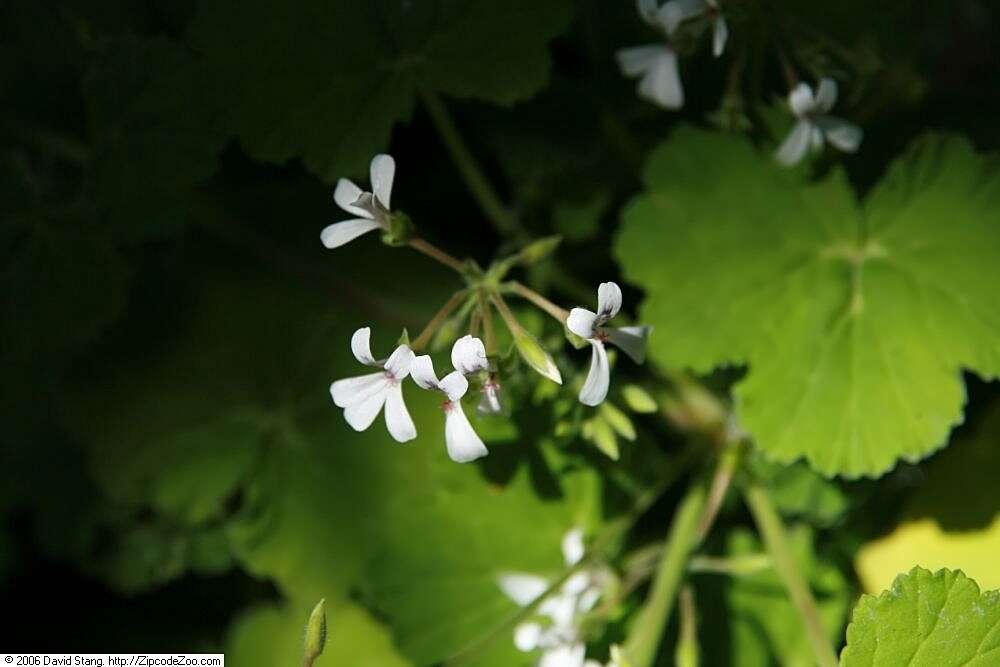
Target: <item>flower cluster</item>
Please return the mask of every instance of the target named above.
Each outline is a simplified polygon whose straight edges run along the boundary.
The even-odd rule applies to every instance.
[[[464,412],[461,401],[470,389],[469,377],[478,382],[481,395],[477,410],[482,414],[500,414],[503,408],[496,364],[491,362],[483,341],[470,333],[456,340],[450,353],[453,370],[439,379],[429,355],[416,356],[409,344],[401,344],[385,359],[376,360],[370,349],[371,329],[365,326],[355,332],[351,341],[352,352],[360,363],[378,370],[360,376],[334,381],[329,389],[335,405],[343,409],[345,420],[355,430],[366,431],[384,409],[386,426],[392,438],[402,443],[416,438],[416,428],[403,399],[402,383],[409,376],[422,389],[440,392],[446,399],[442,405],[445,416],[445,439],[449,457],[458,462],[469,462],[487,455],[488,451]],[[590,369],[577,397],[586,406],[598,406],[606,399],[610,384],[610,366],[606,344],[612,343],[638,364],[644,362],[646,341],[651,329],[644,326],[609,327],[608,322],[622,310],[622,291],[616,283],[600,283],[597,298],[597,313],[579,306],[568,312],[532,293],[573,334],[589,343],[592,351]],[[341,208],[364,217],[335,223],[324,229],[320,237],[327,247],[336,248],[375,228],[389,228],[393,218],[406,216],[389,212],[390,193],[395,172],[395,161],[389,155],[378,155],[371,162],[372,192],[365,192],[347,179],[339,180],[334,197]],[[561,375],[552,358],[531,335],[520,326],[496,291],[490,293],[514,338],[514,346],[528,365],[544,376],[561,384]],[[496,290],[494,286],[487,287],[472,283],[468,289],[455,295],[445,309],[472,290]],[[437,315],[428,328],[432,334]],[[423,335],[413,344],[419,349]]]
[[[542,651],[538,667],[591,667],[598,664],[585,658],[586,647],[580,632],[580,621],[599,601],[609,580],[608,571],[595,567],[575,572],[565,580],[558,590],[545,597],[537,607],[537,618],[521,624],[514,630],[514,644],[520,650],[525,652]],[[509,598],[521,607],[532,605],[551,588],[552,582],[544,577],[532,574],[512,572],[500,575],[497,581],[500,588]],[[577,566],[584,558],[583,532],[579,529],[572,529],[562,538],[562,550],[565,564],[569,567]]]

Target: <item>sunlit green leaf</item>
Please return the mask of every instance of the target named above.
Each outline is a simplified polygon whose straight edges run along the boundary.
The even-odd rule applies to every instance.
[[[647,193],[629,204],[616,250],[627,276],[647,292],[641,320],[656,327],[649,351],[658,362],[705,371],[728,364],[747,364],[747,377],[735,386],[737,412],[765,454],[784,463],[803,457],[825,475],[879,476],[901,459],[918,460],[945,444],[951,427],[961,419],[965,390],[959,370],[970,369],[990,379],[1000,372],[1000,291],[993,288],[1000,278],[994,250],[1000,246],[1000,179],[963,139],[934,136],[916,142],[860,205],[838,169],[821,182],[807,187],[742,139],[682,128],[650,158],[646,171]]]

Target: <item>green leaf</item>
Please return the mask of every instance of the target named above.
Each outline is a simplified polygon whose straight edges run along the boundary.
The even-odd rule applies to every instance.
[[[258,607],[240,616],[230,629],[225,646],[226,659],[244,667],[282,667],[288,665],[300,664],[303,651],[303,628],[309,616],[309,607],[298,605]],[[356,605],[345,603],[328,609],[328,633],[323,654],[316,661],[316,667],[344,665],[363,667],[406,667],[411,664],[399,655],[385,629],[367,613]]]
[[[648,292],[640,320],[657,328],[649,352],[660,363],[703,371],[736,363],[750,368],[734,389],[741,422],[769,457],[785,463],[804,457],[821,473],[851,477],[880,475],[901,460],[916,461],[945,444],[951,427],[961,420],[966,391],[959,372],[966,368],[988,379],[1000,374],[1000,292],[992,287],[1000,281],[996,250],[1000,245],[1000,177],[961,138],[930,136],[915,143],[860,206],[839,169],[817,184],[805,185],[741,139],[682,128],[650,158],[646,171],[647,193],[628,205],[616,250],[627,277]]]
[[[770,496],[781,513],[787,516],[800,517],[816,525],[825,527],[835,524],[843,517],[849,506],[848,496],[834,481],[826,479],[801,462],[784,467],[756,457],[752,461],[754,473],[762,478],[769,488]]]
[[[498,4],[487,0],[440,0],[436,2],[356,2],[349,0],[280,4],[264,1],[211,0],[202,4],[191,34],[202,50],[228,105],[226,119],[253,157],[278,163],[300,156],[311,170],[327,179],[365,170],[372,155],[386,148],[392,126],[411,117],[418,91],[424,90],[508,105],[536,93],[549,78],[548,42],[565,28],[571,15],[566,0],[539,3],[526,0]],[[402,161],[400,169],[417,169],[418,165]]]
[[[916,566],[906,574],[899,575],[890,589],[877,597],[866,595],[862,597],[854,611],[847,633],[847,645],[840,656],[843,667],[858,667],[905,664],[911,667],[985,667],[996,664],[1000,653],[1000,591],[981,593],[977,584],[959,571],[942,569],[934,573]]]

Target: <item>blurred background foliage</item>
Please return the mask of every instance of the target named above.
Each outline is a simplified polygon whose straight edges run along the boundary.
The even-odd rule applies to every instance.
[[[839,113],[865,126],[863,150],[841,160],[854,187],[864,193],[911,140],[929,128],[961,132],[983,151],[1000,145],[998,10],[986,0],[824,3],[732,1],[736,57],[715,61],[702,50],[681,61],[688,102],[682,113],[667,113],[639,100],[613,61],[614,50],[652,40],[629,2],[348,1],[271,3],[260,0],[9,0],[0,7],[0,192],[2,196],[0,336],[2,431],[0,435],[0,590],[10,609],[4,649],[43,651],[225,651],[234,665],[284,665],[298,661],[303,623],[316,599],[328,598],[330,642],[319,665],[433,665],[494,631],[515,609],[494,584],[498,571],[558,572],[561,536],[574,525],[595,533],[630,510],[637,497],[682,473],[683,437],[623,393],[610,396],[629,416],[605,412],[596,420],[549,386],[512,382],[523,406],[511,419],[476,422],[492,454],[479,464],[459,466],[446,459],[436,398],[406,389],[420,438],[397,446],[378,428],[356,435],[329,402],[328,382],[357,372],[346,345],[354,328],[373,325],[375,350],[387,350],[403,327],[417,332],[456,286],[452,275],[406,249],[390,249],[367,237],[333,254],[321,248],[317,233],[337,215],[330,197],[337,176],[361,177],[372,154],[388,150],[400,164],[393,198],[427,238],[481,263],[534,237],[560,233],[564,243],[552,258],[526,270],[522,279],[561,304],[592,303],[592,285],[619,275],[608,250],[622,204],[638,191],[645,157],[681,121],[773,142],[775,111],[786,89],[775,50],[792,49],[804,79],[833,74],[845,82]],[[828,481],[804,466],[753,461],[793,528],[794,545],[836,644],[858,590],[880,588],[907,564],[906,552],[962,545],[987,588],[996,541],[997,389],[969,377],[969,403],[954,446],[922,463],[901,465],[877,483]],[[796,615],[773,572],[732,579],[708,572],[695,575],[706,664],[809,664],[808,647],[787,621]],[[442,101],[514,213],[499,230],[488,223],[452,163],[426,109]],[[759,552],[747,513],[731,498],[705,551],[722,556]],[[641,518],[624,547],[656,546],[678,496],[669,491]],[[506,632],[487,645],[477,665],[529,665]],[[525,311],[523,321],[556,346],[563,336]],[[560,368],[583,370],[581,354],[560,354]],[[621,641],[624,621],[619,617],[599,641]],[[841,156],[827,155],[813,167],[822,174]],[[724,389],[734,378],[719,372],[708,383]],[[978,481],[956,485],[973,468]]]

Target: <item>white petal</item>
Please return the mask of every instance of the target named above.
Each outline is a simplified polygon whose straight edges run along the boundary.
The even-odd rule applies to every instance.
[[[606,282],[600,284],[598,290],[598,317],[606,321],[616,315],[620,310],[622,303],[622,293],[620,288],[615,282]]]
[[[658,8],[658,0],[637,0],[637,10],[641,18],[647,22],[651,23],[655,21],[656,19]]]
[[[569,330],[578,336],[590,339],[594,334],[594,329],[598,318],[597,314],[584,308],[572,308],[567,320],[566,325]]]
[[[589,588],[582,593],[582,594],[578,599],[577,608],[580,613],[586,613],[593,609],[601,597],[601,591],[597,588]]]
[[[360,236],[380,227],[379,223],[373,220],[360,218],[334,223],[327,226],[321,231],[321,242],[327,249],[333,249],[342,246]]]
[[[410,375],[419,387],[424,389],[435,390],[439,389],[440,384],[433,367],[433,363],[429,355],[422,355],[414,358],[411,363],[410,370]]]
[[[452,348],[451,357],[452,363],[455,369],[466,375],[488,369],[488,362],[483,341],[470,335],[466,335],[456,341]]]
[[[415,438],[417,434],[415,426],[403,400],[402,387],[399,383],[393,383],[388,389],[385,401],[385,419],[387,428],[390,434],[396,441],[401,443],[409,441]]]
[[[560,593],[546,598],[538,608],[539,614],[549,617],[558,629],[572,628],[576,609],[576,601],[575,596]]]
[[[394,177],[395,169],[395,162],[391,155],[383,154],[378,154],[372,160],[370,166],[370,172],[372,191],[374,195],[386,210],[391,210],[390,200]]]
[[[500,398],[500,386],[494,381],[490,381],[483,386],[481,398],[477,408],[478,414],[491,415],[502,414],[503,410],[502,404]]]
[[[354,205],[356,201],[360,198],[363,192],[358,186],[348,179],[341,178],[338,181],[334,194],[334,199],[339,207],[348,212],[370,220],[371,216],[368,211],[363,208]]]
[[[808,84],[802,82],[795,86],[789,94],[789,105],[793,113],[797,116],[801,116],[814,110],[815,106],[812,89]]]
[[[728,39],[729,33],[728,24],[724,16],[719,15],[715,22],[713,36],[713,56],[720,57],[724,51]]]
[[[825,76],[819,83],[817,89],[815,99],[815,105],[817,110],[824,113],[830,111],[835,104],[838,96],[838,89],[837,82],[833,79]]]
[[[459,401],[466,393],[468,389],[468,381],[462,373],[456,370],[450,373],[440,380],[438,388],[445,393],[450,401],[455,402]]]
[[[504,573],[498,577],[498,584],[504,594],[520,606],[524,607],[532,603],[548,589],[549,583],[546,579],[535,575],[522,573]]]
[[[590,587],[590,576],[585,572],[576,572],[565,581],[561,589],[562,593],[571,597],[576,598]]]
[[[446,417],[445,434],[447,451],[452,460],[462,463],[469,462],[487,455],[488,451],[479,437],[473,429],[464,412],[460,403],[453,402],[446,410]]]
[[[385,370],[393,376],[397,380],[402,380],[409,374],[414,356],[410,348],[406,345],[400,345],[392,353],[384,365]]]
[[[338,380],[331,384],[330,390],[334,403],[339,407],[343,408],[363,400],[380,388],[381,381],[385,379],[384,373],[379,372],[371,374]]]
[[[636,363],[640,364],[644,362],[646,350],[646,341],[652,329],[648,326],[628,326],[630,327],[610,328],[604,330],[605,334],[610,342],[620,349]]]
[[[584,663],[583,667],[605,667],[601,663],[595,660],[591,659],[587,659]],[[614,667],[614,663],[609,663],[609,667]]]
[[[592,339],[592,359],[589,373],[579,395],[579,400],[584,404],[590,406],[597,406],[604,400],[607,394],[610,380],[610,373],[607,355],[603,343]]]
[[[370,340],[371,330],[369,326],[357,329],[352,336],[351,343],[352,352],[357,360],[363,364],[373,366],[378,366],[370,350]]]
[[[825,133],[827,141],[841,151],[852,153],[857,151],[863,139],[863,131],[855,125],[836,117],[830,116],[825,116],[820,119],[820,125]]]
[[[684,103],[684,94],[678,71],[676,54],[670,49],[664,48],[657,57],[649,70],[640,81],[638,88],[638,92],[640,96],[657,104],[666,109],[680,109]]]
[[[565,644],[546,651],[542,656],[537,667],[583,667],[586,649],[584,644],[575,643],[577,644]]]
[[[805,155],[809,149],[811,132],[813,127],[811,123],[805,120],[799,120],[776,152],[776,158],[778,162],[785,166],[792,166],[798,163]]]
[[[667,32],[667,35],[672,37],[676,31],[684,21],[699,15],[705,12],[707,8],[707,3],[703,0],[671,0],[661,7],[657,16],[659,22]]]
[[[525,652],[533,651],[538,647],[542,632],[542,627],[537,623],[529,622],[520,624],[515,628],[514,635],[514,644],[520,651]]]
[[[637,76],[644,73],[652,67],[658,57],[662,52],[664,48],[662,45],[647,45],[643,46],[621,49],[616,52],[616,59],[623,74],[630,77]]]
[[[346,421],[355,431],[364,431],[369,427],[377,416],[385,401],[389,383],[389,379],[384,379],[379,389],[364,399],[345,408],[344,415]]]
[[[584,547],[582,530],[578,528],[574,528],[566,533],[563,538],[561,544],[562,551],[564,558],[566,564],[572,566],[579,562],[583,557],[585,552]]]

